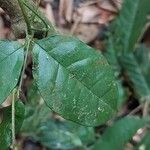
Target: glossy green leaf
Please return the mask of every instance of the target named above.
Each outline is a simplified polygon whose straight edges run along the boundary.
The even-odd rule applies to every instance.
[[[140,36],[144,26],[146,22],[146,18],[149,10],[150,2],[149,0],[124,0],[123,2],[123,6],[119,14],[119,16],[113,26],[115,29],[113,35],[112,33],[113,37],[114,41],[113,40],[115,50],[127,52],[128,51],[133,51],[134,48]]]
[[[82,42],[75,38],[59,35],[55,35],[39,41],[36,41],[33,52],[34,60],[34,78],[35,78],[40,92],[43,98],[51,109],[58,113],[65,118],[79,123],[84,125],[91,126],[95,126],[104,123],[114,115],[116,108],[117,91],[113,73],[111,68],[108,64],[106,60],[101,53],[96,51]]]
[[[0,149],[3,150],[8,150],[8,148],[10,145],[12,141],[10,140],[12,140],[11,136],[12,138],[11,125],[11,106],[4,108],[0,110],[0,111],[2,118],[2,122],[0,124]],[[15,117],[15,122],[16,132],[17,134],[20,129],[22,124],[22,123],[24,119],[24,105],[19,101],[18,100],[15,104],[15,114],[16,112]]]
[[[14,41],[13,42],[7,41],[0,41],[0,69],[1,67],[0,74],[0,104],[7,98],[18,82],[19,76],[20,78],[20,74],[22,67],[24,57],[23,50],[23,49],[20,44]]]
[[[114,123],[111,127],[107,128],[103,135],[102,136],[96,143],[93,147],[92,150],[123,150],[125,145],[132,137],[136,133],[138,129],[144,127],[144,126],[147,122],[147,120],[136,118],[138,117],[126,117]]]
[[[150,98],[150,81],[149,77],[150,73],[150,59],[149,50],[143,47],[137,49],[133,55],[133,53],[129,53],[121,56],[120,59],[121,64],[126,73],[133,84],[132,86],[134,87],[135,92],[140,98],[144,100],[145,98],[148,99]]]

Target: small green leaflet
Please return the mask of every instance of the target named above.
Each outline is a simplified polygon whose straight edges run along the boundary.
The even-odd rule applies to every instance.
[[[0,114],[2,114],[2,122],[0,124],[0,149],[4,150],[8,150],[8,148],[10,145],[12,141],[10,140],[12,140],[11,135],[12,137],[11,124],[11,106],[7,107],[6,107],[0,110]],[[15,109],[16,113],[15,118],[16,134],[19,131],[22,125],[22,123],[24,119],[24,111],[25,113],[24,105],[19,101],[18,100],[15,104]]]
[[[20,78],[20,74],[22,67],[24,58],[24,54],[23,49],[19,43],[15,41],[0,41],[0,76],[0,104],[4,102],[4,101],[14,88],[18,82],[19,76]]]
[[[138,129],[144,127],[144,124],[145,126],[147,122],[148,124],[148,120],[144,119],[141,119],[137,117],[133,117],[129,116],[124,118],[114,123],[111,127],[107,128],[103,135],[102,136],[91,149],[92,150],[123,150],[125,145],[134,135]]]
[[[82,42],[77,39],[73,37],[60,35],[54,35],[42,40],[36,41],[33,51],[33,62],[34,60],[33,72],[38,88],[43,98],[51,109],[59,114],[65,118],[87,126],[95,126],[104,123],[111,118],[114,114],[116,110],[117,92],[118,94],[115,81],[113,73],[111,68],[108,64],[106,60],[101,53],[96,51]]]

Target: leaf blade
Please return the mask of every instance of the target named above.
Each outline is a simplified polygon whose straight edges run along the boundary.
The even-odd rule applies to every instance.
[[[111,117],[114,112],[116,108],[116,103],[117,91],[112,71],[110,67],[105,59],[101,54],[94,51],[94,50],[75,38],[58,35],[56,35],[40,41],[35,45],[33,53],[35,66],[34,78],[35,78],[40,91],[43,98],[46,102],[49,107],[53,110],[60,114],[67,119],[75,121],[81,124],[89,125],[96,125],[100,123],[103,123]],[[44,78],[42,75],[45,71]],[[106,86],[102,86],[102,84],[106,84]],[[92,109],[90,108],[92,105]]]
[[[109,150],[124,149],[125,144],[129,141],[139,128],[142,128],[147,122],[147,120],[138,118],[139,117],[133,117],[129,116],[124,118],[123,118],[116,122],[110,127],[107,128],[105,132],[102,136],[91,149],[93,150],[97,150],[97,149],[101,150],[106,149],[104,150]]]
[[[1,110],[3,115],[2,118],[3,116],[2,122],[0,124],[0,140],[1,138],[0,143],[1,147],[3,150],[7,150],[11,143],[11,138],[12,140],[11,135],[12,137],[11,130],[11,106],[4,108]],[[24,105],[19,101],[18,100],[15,104],[15,111],[16,109],[15,119],[16,125],[15,123],[16,127],[14,128],[16,128],[16,132],[17,134],[20,129],[24,118],[24,111],[25,113]]]
[[[113,36],[114,37],[115,49],[119,51],[121,50],[122,51],[126,52],[133,51],[133,50],[135,47],[135,45],[138,41],[144,26],[146,22],[146,15],[148,14],[149,8],[150,3],[149,0],[142,0],[144,1],[138,0],[133,1],[129,0],[125,0],[123,3],[123,6],[121,10],[120,14],[118,18],[114,23],[113,25],[115,28]]]
[[[23,49],[19,43],[15,42],[5,41],[1,41],[0,44],[0,69],[1,67],[0,76],[0,104],[4,101],[14,88],[16,85],[19,79],[20,74],[23,63],[23,57],[24,59],[23,53]]]
[[[119,59],[120,61],[120,63],[125,71],[125,72],[128,76],[130,80],[133,84],[132,87],[133,85],[136,95],[142,100],[149,100],[150,96],[150,83],[149,76],[150,70],[149,72],[150,66],[150,62],[149,49],[143,46],[140,46],[140,47],[136,49],[134,53],[130,53],[122,55]]]

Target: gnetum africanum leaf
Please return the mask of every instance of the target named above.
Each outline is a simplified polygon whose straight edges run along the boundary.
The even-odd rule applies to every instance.
[[[128,53],[121,56],[120,57],[120,64],[121,64],[124,71],[128,76],[130,80],[133,84],[132,85],[134,88],[136,95],[142,99],[140,100],[149,100],[150,96],[150,77],[149,79],[150,71],[150,60],[149,49],[141,45],[133,52],[135,53]]]
[[[33,51],[34,63],[34,78],[35,78],[40,92],[43,98],[51,109],[58,113],[65,118],[87,126],[95,126],[101,124],[105,122],[113,116],[116,110],[117,90],[112,70],[105,59],[100,52],[97,52],[93,49],[77,39],[76,38],[59,35],[54,35],[42,40],[36,41]]]
[[[19,43],[15,41],[9,42],[11,41],[0,41],[0,104],[4,101],[11,92],[16,85],[20,76],[20,74],[23,62],[24,57],[23,50],[23,49]]]
[[[145,119],[141,119],[137,117],[134,117],[128,116],[114,123],[111,127],[107,128],[107,129],[100,139],[99,139],[91,150],[123,150],[125,145],[134,135],[138,129],[144,127],[144,125],[149,121]]]
[[[126,55],[123,55],[120,59],[121,64],[129,78],[133,84],[134,89],[136,94],[142,99],[140,100],[144,100],[148,98],[149,96],[150,98],[150,85],[148,81],[149,79],[149,70],[150,69],[146,68],[146,64],[142,63],[143,62],[138,62],[138,61],[133,53],[130,53]],[[147,63],[147,67],[150,63],[150,58],[148,54],[144,59],[145,59]],[[143,72],[143,65],[145,69]],[[142,53],[146,53],[146,50],[145,52],[143,51]],[[142,66],[139,65],[143,64],[142,65]],[[142,55],[141,56],[142,58]]]
[[[10,146],[12,138],[10,137],[12,137],[11,124],[11,106],[3,108],[0,111],[1,116],[2,118],[2,122],[0,124],[0,149],[3,150],[8,150],[9,145]],[[19,101],[18,100],[15,104],[15,119],[16,133],[19,132],[20,129],[23,121],[24,119],[24,111],[25,113],[24,105]]]
[[[114,25],[115,30],[113,34],[114,40],[114,49],[117,50],[126,52],[133,51],[134,48],[140,36],[144,26],[146,22],[146,17],[149,11],[150,1],[148,0],[124,0],[123,2],[123,6],[120,13],[119,12],[119,16],[115,22]]]

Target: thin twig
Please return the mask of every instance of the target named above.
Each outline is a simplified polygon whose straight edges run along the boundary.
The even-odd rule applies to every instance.
[[[12,106],[11,104],[12,108],[12,149],[14,150],[15,148],[16,143],[15,134],[15,99],[16,89],[15,89],[12,94]]]
[[[81,21],[81,17],[77,17],[77,18],[74,23],[72,27],[70,32],[71,34],[72,35],[73,35],[78,26]]]
[[[23,68],[21,74],[21,76],[18,89],[17,94],[18,99],[19,97],[19,93],[20,93],[23,80],[23,77],[24,75],[27,62],[28,54],[32,40],[33,40],[33,33],[32,35],[28,35],[27,38],[27,43],[25,56],[24,61]]]
[[[79,4],[80,7],[83,7],[95,4],[95,3],[102,2],[99,0],[92,0],[94,1],[89,1]]]
[[[143,118],[147,116],[148,116],[149,110],[149,101],[145,101],[143,108]]]
[[[132,115],[136,113],[141,109],[142,109],[143,105],[142,103],[141,105],[140,105],[131,111],[128,115]]]

